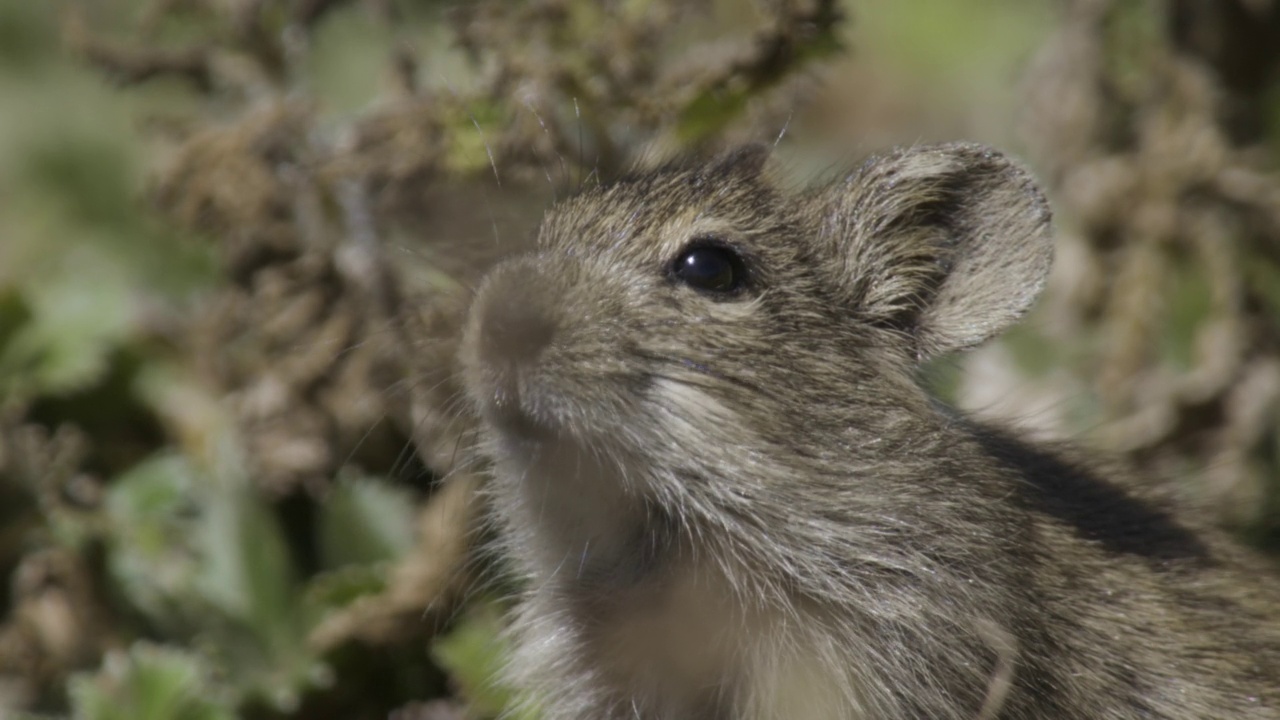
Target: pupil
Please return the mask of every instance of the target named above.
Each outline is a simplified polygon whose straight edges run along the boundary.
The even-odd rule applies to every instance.
[[[676,274],[683,282],[697,289],[718,292],[727,292],[735,290],[740,280],[740,262],[735,254],[726,248],[712,247],[702,247],[687,250],[677,262]]]

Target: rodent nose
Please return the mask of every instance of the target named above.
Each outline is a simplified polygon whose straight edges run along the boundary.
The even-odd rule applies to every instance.
[[[479,328],[479,349],[481,358],[487,362],[509,365],[532,360],[553,342],[557,327],[548,287],[539,285],[523,265],[505,267],[491,278],[481,309]]]

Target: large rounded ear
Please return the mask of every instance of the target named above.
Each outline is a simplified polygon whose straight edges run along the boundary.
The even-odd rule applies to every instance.
[[[1051,214],[1046,199],[1026,170],[993,149],[973,143],[910,147],[871,159],[853,174],[816,192],[809,200],[820,219],[819,240],[836,259],[836,281],[855,314],[866,322],[899,329],[913,337],[918,360],[977,345],[1005,329],[1029,309],[1044,285],[1052,261]]]

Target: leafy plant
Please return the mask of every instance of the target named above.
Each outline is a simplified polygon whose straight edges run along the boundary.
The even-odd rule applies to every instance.
[[[75,720],[233,720],[236,716],[234,707],[213,679],[211,670],[199,655],[139,642],[126,651],[114,651],[107,655],[98,673],[78,675],[71,678],[69,686]]]

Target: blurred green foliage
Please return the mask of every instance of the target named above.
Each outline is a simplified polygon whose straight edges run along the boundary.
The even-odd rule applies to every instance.
[[[34,708],[87,720],[216,720],[246,716],[288,716],[302,708],[305,693],[322,693],[336,682],[332,664],[308,645],[308,634],[325,614],[384,588],[390,567],[413,543],[414,502],[407,492],[378,477],[341,477],[317,512],[318,568],[303,572],[292,555],[278,504],[252,487],[237,459],[243,452],[231,433],[219,431],[216,411],[203,435],[180,445],[158,437],[171,403],[202,392],[178,363],[173,327],[220,279],[211,244],[172,229],[142,202],[147,109],[192,105],[194,99],[168,82],[123,92],[62,51],[58,3],[0,1],[0,256],[0,412],[21,409],[49,430],[70,422],[95,437],[89,466],[105,491],[89,510],[68,509],[57,499],[64,491],[47,470],[23,478],[11,468],[0,476],[7,492],[26,492],[39,510],[39,523],[6,514],[6,526],[26,528],[18,534],[0,533],[0,572],[8,580],[34,547],[60,548],[102,564],[94,573],[107,592],[109,650],[64,687],[42,687]],[[317,63],[328,84],[366,87],[371,64],[349,62],[375,53],[346,41]],[[11,716],[28,701],[0,692],[0,716]],[[425,672],[409,692],[429,692],[435,679]],[[115,2],[115,11],[136,16],[142,3]]]
[[[221,688],[209,675],[209,670],[199,656],[171,648],[164,648],[139,642],[126,652],[115,651],[105,659],[101,670],[93,675],[79,675],[71,678],[69,691],[77,717],[101,720],[231,720],[235,715],[225,700],[219,697]]]

